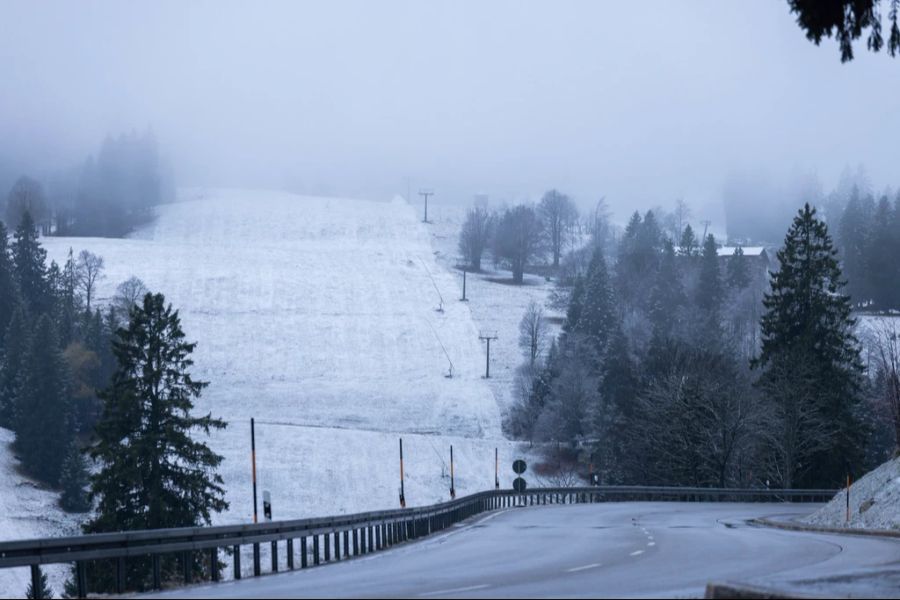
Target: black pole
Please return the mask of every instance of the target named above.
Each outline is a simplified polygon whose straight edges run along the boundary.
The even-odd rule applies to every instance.
[[[499,467],[498,448],[495,447],[495,489],[500,490],[499,475]]]
[[[455,489],[454,469],[453,447],[451,444],[450,449],[450,475],[451,479],[450,492],[451,499],[455,499],[456,495]]]
[[[253,522],[258,524],[257,484],[256,463],[255,438],[255,422],[254,418],[251,418],[251,444],[252,466],[252,476],[253,498]]]
[[[463,271],[463,291],[461,300],[463,301],[467,301],[466,294],[466,274],[467,272],[464,266]]]
[[[487,346],[486,359],[486,373],[485,378],[489,378],[490,377],[489,373],[490,357],[490,338],[487,338],[486,341]]]
[[[400,491],[400,504],[401,508],[405,508],[406,505],[404,489],[404,477],[403,454],[403,448],[402,439],[401,437],[399,442],[400,458],[400,484],[401,482]]]

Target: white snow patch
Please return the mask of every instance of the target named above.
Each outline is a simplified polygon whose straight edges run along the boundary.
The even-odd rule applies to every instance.
[[[807,524],[832,527],[844,527],[887,530],[900,529],[900,458],[888,461],[853,483],[850,488],[850,520],[847,522],[847,490],[842,490],[827,504],[804,520]]]

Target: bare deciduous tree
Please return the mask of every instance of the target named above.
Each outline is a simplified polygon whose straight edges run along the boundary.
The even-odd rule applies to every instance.
[[[577,222],[578,212],[570,197],[554,189],[545,193],[540,202],[538,209],[548,241],[554,267],[558,267],[563,249],[571,236],[573,225]]]
[[[112,301],[112,307],[119,325],[126,325],[130,319],[130,315],[132,308],[141,303],[143,298],[149,291],[143,282],[138,278],[133,276],[118,285],[116,293]]]
[[[475,207],[468,211],[465,221],[460,232],[459,251],[469,268],[475,271],[481,271],[481,259],[490,239],[493,223],[493,217],[485,208]]]
[[[511,270],[514,283],[521,284],[524,280],[524,270],[529,261],[538,253],[542,243],[542,228],[534,207],[529,205],[520,205],[513,208],[506,210],[496,227],[496,233],[494,238],[495,256],[508,262]]]
[[[91,312],[91,302],[96,289],[97,282],[105,276],[102,273],[104,266],[104,259],[86,250],[82,250],[78,258],[76,266],[77,279],[79,288],[83,292],[85,299],[87,312]]]
[[[519,325],[519,343],[529,361],[530,366],[534,366],[537,360],[546,347],[548,332],[548,325],[544,316],[543,308],[535,302],[531,301],[526,309],[525,313]]]
[[[878,402],[891,419],[895,438],[895,444],[894,455],[900,453],[900,328],[895,319],[881,318],[873,326],[870,348],[875,362],[875,386]]]
[[[6,223],[11,230],[16,230],[25,212],[29,212],[33,220],[43,228],[45,233],[49,233],[47,226],[49,214],[47,203],[43,188],[39,182],[27,176],[23,176],[18,179],[10,190],[7,200],[6,211]]]

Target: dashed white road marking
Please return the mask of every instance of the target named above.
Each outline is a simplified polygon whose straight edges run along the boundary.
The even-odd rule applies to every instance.
[[[633,552],[629,555],[633,556],[637,556],[644,553],[644,550],[638,550]]]
[[[590,569],[596,568],[601,566],[601,563],[595,563],[587,565],[571,568],[566,570],[566,572],[571,573],[577,572]]]
[[[480,590],[491,587],[487,584],[449,589],[440,590],[418,594],[418,597],[426,597],[443,595]]]
[[[648,546],[651,547],[655,546],[655,542],[651,542],[653,541],[647,543]]]

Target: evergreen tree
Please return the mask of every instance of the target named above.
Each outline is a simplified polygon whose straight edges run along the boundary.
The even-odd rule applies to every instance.
[[[843,268],[847,278],[847,292],[855,305],[865,305],[872,297],[868,286],[867,267],[867,253],[871,231],[872,217],[874,210],[874,203],[870,197],[861,200],[858,189],[854,186],[853,192],[841,218],[839,236],[840,240]]]
[[[30,337],[24,313],[21,307],[17,307],[12,316],[4,336],[4,348],[3,361],[0,365],[0,427],[14,429],[16,420],[18,397],[25,368],[25,359],[30,346]]]
[[[26,592],[26,598],[30,600],[39,597],[45,599],[53,599],[53,593],[50,587],[46,573],[47,572],[42,571],[39,580],[39,584],[41,587],[41,592],[40,596],[36,595],[32,583],[29,582]]]
[[[105,404],[103,415],[96,429],[96,443],[90,448],[90,456],[100,464],[100,471],[91,478],[91,497],[98,500],[97,517],[84,527],[87,533],[209,525],[212,513],[227,509],[221,476],[215,471],[223,459],[202,442],[194,439],[191,434],[225,428],[225,423],[208,415],[198,417],[191,414],[194,400],[208,383],[194,380],[189,372],[195,343],[186,343],[178,315],[160,294],[146,294],[141,305],[133,310],[129,327],[118,331],[114,346],[117,367],[110,387],[100,394]],[[128,575],[129,586],[141,587],[147,580],[148,563],[136,561]],[[99,575],[101,589],[112,586],[111,578]],[[174,565],[166,563],[164,570],[174,569]]]
[[[605,259],[600,248],[596,246],[586,275],[580,313],[574,331],[589,340],[598,356],[602,356],[605,351],[616,323],[616,309],[613,298],[613,293]]]
[[[70,247],[66,262],[59,277],[55,292],[56,299],[58,328],[61,346],[64,348],[76,340],[81,309],[81,299],[77,291],[77,271],[73,251]]]
[[[785,481],[785,485],[807,485],[813,487],[838,486],[848,471],[860,465],[866,432],[857,415],[863,369],[859,355],[858,342],[852,333],[855,322],[851,315],[850,299],[843,292],[842,274],[827,226],[816,217],[816,212],[807,204],[796,216],[778,255],[781,270],[771,275],[771,290],[764,297],[765,313],[761,321],[762,351],[756,364],[764,369],[759,383],[781,414],[787,412],[781,404],[787,396],[783,394],[773,395],[772,390],[796,390],[789,397],[813,397],[818,418],[806,421],[827,424],[828,429],[808,428],[792,435],[821,437],[822,443],[811,457],[809,469],[801,469],[799,464],[788,465],[789,470],[804,474],[801,479]]]
[[[574,287],[569,302],[567,309],[566,319],[563,325],[564,332],[573,332],[580,318],[583,303],[584,293],[584,279],[580,276],[576,276]]]
[[[30,315],[36,317],[50,312],[52,305],[52,298],[50,285],[47,278],[47,272],[45,267],[46,251],[40,246],[35,225],[30,213],[26,212],[14,236],[15,240],[12,246],[12,251],[14,266],[14,272],[22,299]]]
[[[690,224],[687,224],[685,227],[680,239],[678,252],[680,256],[691,257],[697,254],[699,244],[696,236]]]
[[[894,239],[897,234],[893,229],[895,224],[893,208],[886,195],[880,199],[876,208],[867,246],[865,260],[866,267],[867,283],[875,310],[888,310],[895,307],[892,301],[900,285],[900,271],[898,259],[900,256],[892,253]]]
[[[19,302],[18,293],[18,287],[15,281],[12,262],[8,246],[8,233],[2,221],[0,221],[0,334],[5,333],[13,313]],[[0,338],[0,350],[3,346],[3,340]]]
[[[654,285],[650,295],[649,317],[653,328],[653,335],[666,339],[680,332],[680,322],[682,311],[686,303],[686,299],[676,260],[675,250],[671,243],[667,240],[664,245],[663,255]]]
[[[71,411],[69,404],[67,368],[60,349],[52,320],[45,314],[38,320],[24,364],[21,383],[16,399],[15,446],[19,452],[24,467],[31,474],[53,485],[59,482],[63,463],[72,435]]]
[[[749,286],[751,279],[750,269],[742,247],[738,246],[734,251],[727,264],[727,283],[730,288],[738,290],[742,290]]]
[[[717,245],[713,235],[709,234],[704,242],[700,263],[700,269],[698,283],[695,292],[695,301],[699,310],[697,315],[700,323],[700,333],[705,341],[715,340],[717,343],[721,337],[720,327],[722,302],[724,297],[724,291],[719,266]]]
[[[91,506],[87,495],[88,475],[85,460],[74,441],[69,447],[62,468],[60,483],[62,489],[60,504],[63,509],[69,512],[86,512]]]

